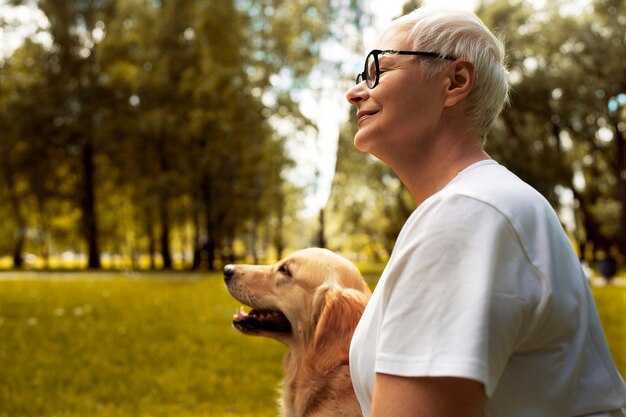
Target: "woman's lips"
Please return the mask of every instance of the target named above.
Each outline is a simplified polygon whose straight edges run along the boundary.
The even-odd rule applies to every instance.
[[[377,111],[365,110],[360,110],[357,114],[357,125],[360,126],[364,121],[368,119],[372,116],[377,113]]]

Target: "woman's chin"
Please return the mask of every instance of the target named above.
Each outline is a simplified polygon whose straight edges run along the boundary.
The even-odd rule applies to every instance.
[[[371,153],[372,147],[372,142],[371,137],[366,137],[368,136],[361,134],[364,132],[358,131],[355,136],[354,139],[354,146],[358,151],[367,153]]]

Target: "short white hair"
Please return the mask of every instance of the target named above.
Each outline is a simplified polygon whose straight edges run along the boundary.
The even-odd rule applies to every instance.
[[[468,98],[469,103],[466,115],[471,126],[483,139],[509,99],[508,73],[505,62],[505,49],[503,40],[492,33],[476,15],[468,11],[457,9],[449,9],[433,6],[418,7],[412,12],[393,21],[388,28],[406,33],[407,39],[415,50],[437,52],[443,55],[450,55],[456,58],[465,58],[474,65],[476,77],[475,84]],[[433,74],[448,61],[429,59],[424,61],[424,67],[428,75]]]

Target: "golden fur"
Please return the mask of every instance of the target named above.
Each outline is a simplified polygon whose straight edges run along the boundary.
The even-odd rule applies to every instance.
[[[311,248],[298,251],[274,264],[267,266],[245,265],[229,265],[224,268],[224,276],[231,296],[254,309],[249,314],[241,312],[235,315],[233,325],[244,333],[271,337],[287,345],[290,349],[284,360],[285,376],[282,383],[281,409],[283,417],[356,417],[362,415],[354,392],[349,373],[348,356],[351,338],[371,293],[357,268],[351,262],[325,249]]]

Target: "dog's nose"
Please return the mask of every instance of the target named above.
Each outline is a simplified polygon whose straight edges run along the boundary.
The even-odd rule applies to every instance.
[[[228,264],[230,265],[226,265],[223,269],[224,279],[227,284],[232,278],[235,274],[235,267],[236,266]]]

